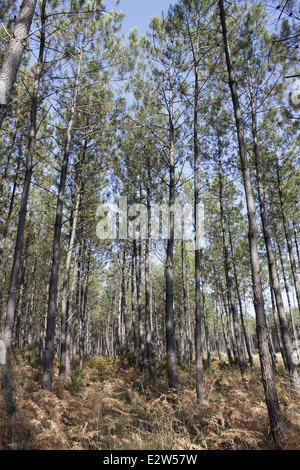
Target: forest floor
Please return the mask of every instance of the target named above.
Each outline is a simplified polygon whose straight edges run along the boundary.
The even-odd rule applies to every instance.
[[[197,409],[194,385],[194,366],[182,365],[179,369],[180,389],[179,402],[174,406],[167,399],[166,392],[167,388],[166,367],[164,361],[156,366],[157,376],[153,384],[134,367],[130,367],[125,360],[110,360],[102,357],[86,358],[84,369],[74,368],[68,383],[62,383],[57,377],[57,361],[52,393],[41,388],[42,363],[36,358],[34,348],[29,348],[15,352],[13,357],[14,389],[16,408],[10,416],[6,413],[2,396],[0,400],[0,449],[51,450],[250,450],[272,450],[272,445],[258,359],[255,357],[255,367],[249,371],[249,392],[243,388],[238,367],[228,367],[225,361],[213,361],[210,368],[204,370],[205,406],[201,412]],[[300,401],[290,388],[288,376],[279,363],[276,382],[282,414],[284,418],[289,449],[300,450]]]

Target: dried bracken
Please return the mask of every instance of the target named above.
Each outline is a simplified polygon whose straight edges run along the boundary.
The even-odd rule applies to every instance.
[[[1,449],[100,450],[211,450],[272,449],[272,442],[258,364],[249,373],[249,391],[245,389],[240,377],[238,368],[226,368],[222,362],[213,361],[210,369],[204,372],[205,401],[203,409],[199,410],[196,405],[196,394],[194,388],[194,366],[179,369],[181,385],[178,404],[174,405],[167,400],[167,382],[164,373],[158,375],[153,385],[134,368],[121,369],[118,362],[101,358],[87,359],[84,370],[74,369],[72,379],[65,383],[54,377],[52,393],[42,389],[38,372],[41,365],[36,366],[33,356],[18,353],[15,357],[14,366],[16,411],[8,416],[1,398],[1,410],[0,435]],[[277,375],[277,386],[286,427],[286,435],[290,449],[300,449],[298,437],[300,429],[300,406],[296,396],[291,392],[287,375]]]

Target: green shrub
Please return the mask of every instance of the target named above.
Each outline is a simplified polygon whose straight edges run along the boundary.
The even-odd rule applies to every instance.
[[[71,389],[76,393],[80,392],[80,391],[84,386],[83,374],[83,370],[79,368],[76,368],[70,375],[71,385]]]

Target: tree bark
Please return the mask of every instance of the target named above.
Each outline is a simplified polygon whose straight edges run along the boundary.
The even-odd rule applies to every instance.
[[[37,1],[35,0],[23,0],[20,9],[18,18],[16,24],[3,60],[0,72],[0,129],[1,129],[7,110],[14,83],[15,83],[20,64],[25,48],[34,13]]]
[[[251,348],[249,342],[244,319],[242,303],[238,279],[238,275],[234,256],[232,240],[231,232],[229,229],[230,245],[231,249],[232,261],[234,272],[235,282],[240,312],[241,320],[243,331],[246,347],[250,365],[253,367],[253,358]]]
[[[91,251],[90,246],[87,247],[85,242],[83,248],[83,258],[85,253],[87,257],[85,267],[83,262],[82,264],[83,270],[83,275],[81,281],[81,294],[80,298],[79,327],[80,334],[79,335],[79,364],[80,368],[83,368],[86,354],[86,352],[88,349],[88,335],[87,324],[88,320],[87,315],[87,299],[89,283],[90,263]]]
[[[132,328],[133,344],[135,359],[136,364],[138,364],[138,343],[137,338],[136,323],[135,292],[135,264],[134,247],[132,247],[131,269],[131,318]]]
[[[201,289],[200,285],[201,279],[200,256],[200,237],[199,228],[200,220],[198,220],[199,216],[199,157],[198,134],[198,110],[199,88],[198,65],[195,53],[193,58],[194,76],[194,104],[193,127],[193,139],[194,161],[194,216],[195,238],[195,310],[195,345],[196,367],[196,390],[198,405],[203,408],[204,402],[203,375],[203,353],[201,319]]]
[[[169,78],[169,207],[170,211],[169,220],[169,237],[167,242],[166,261],[165,275],[166,283],[166,304],[165,308],[166,326],[166,340],[167,362],[167,367],[169,390],[170,397],[177,396],[179,388],[176,358],[175,331],[173,288],[173,280],[174,268],[173,264],[174,238],[174,215],[175,193],[175,171],[174,148],[174,134],[173,111],[173,66],[172,59],[170,59]]]
[[[136,281],[137,303],[138,316],[139,334],[139,361],[141,372],[145,371],[146,366],[145,353],[145,334],[143,325],[142,310],[141,284],[141,243],[139,240],[139,246],[137,251],[136,240],[133,240],[133,246],[135,262],[136,274]]]
[[[207,314],[206,301],[205,293],[204,288],[203,264],[202,255],[202,249],[201,252],[200,256],[201,262],[201,292],[202,296],[203,316],[204,320],[205,338],[206,342],[207,360],[207,366],[210,367],[211,365],[211,357],[210,342],[209,331]]]
[[[150,212],[151,208],[150,203],[150,185],[151,177],[150,166],[150,162],[148,159],[147,166],[148,173],[147,186],[147,202],[148,224],[148,235],[146,240],[145,255],[145,300],[146,322],[146,340],[147,354],[149,375],[151,380],[153,380],[155,375],[154,364],[153,352],[152,337],[151,316],[150,303],[150,262],[149,258],[150,254]]]

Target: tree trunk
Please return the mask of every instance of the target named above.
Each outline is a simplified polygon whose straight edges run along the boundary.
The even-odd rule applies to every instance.
[[[194,54],[194,105],[193,128],[194,165],[194,216],[195,238],[195,344],[196,366],[196,391],[198,403],[201,408],[204,404],[203,373],[203,351],[202,342],[201,319],[201,289],[200,284],[201,280],[200,261],[200,239],[199,226],[200,222],[199,217],[199,160],[198,133],[198,108],[199,90],[198,63]]]
[[[16,24],[3,60],[0,72],[0,129],[1,129],[3,121],[6,115],[7,109],[14,84],[16,79],[20,64],[25,48],[33,17],[36,6],[36,0],[23,0],[20,9],[19,15]]]
[[[120,315],[119,317],[120,321],[119,325],[120,345],[121,349],[128,350],[127,337],[126,313],[126,300],[125,277],[125,268],[126,258],[125,247],[123,247],[122,254],[121,269],[121,273],[120,296]]]
[[[88,335],[87,324],[88,320],[87,315],[87,298],[89,283],[90,261],[91,254],[90,247],[86,247],[86,243],[84,243],[83,249],[83,254],[87,253],[86,267],[82,262],[84,271],[83,272],[83,277],[81,281],[81,287],[80,310],[80,325],[79,332],[80,330],[79,341],[79,350],[80,364],[80,368],[83,368],[85,359],[86,352],[88,349]]]
[[[252,352],[250,346],[246,329],[244,319],[242,303],[238,279],[238,275],[234,256],[232,240],[231,232],[229,229],[230,245],[231,249],[232,261],[234,272],[235,281],[236,287],[236,291],[238,299],[239,306],[240,312],[241,320],[246,347],[250,365],[253,367],[253,359]]]
[[[267,406],[274,443],[276,448],[283,449],[287,448],[284,433],[284,427],[279,404],[268,346],[268,332],[261,281],[259,256],[258,247],[258,231],[250,170],[245,148],[244,131],[241,112],[237,90],[237,84],[234,67],[232,63],[230,51],[227,36],[226,19],[223,0],[219,0],[220,17],[222,29],[227,68],[236,124],[237,133],[242,173],[245,191],[249,226],[249,235],[250,257],[253,287],[254,305],[256,317],[256,324],[261,366],[262,378]]]
[[[138,344],[137,337],[136,324],[136,320],[135,297],[135,263],[134,246],[132,250],[131,269],[131,311],[132,309],[131,315],[132,321],[133,343],[135,359],[136,364],[138,364]]]
[[[169,95],[169,177],[169,206],[170,210],[169,219],[169,237],[167,242],[166,261],[165,275],[166,281],[166,306],[165,310],[166,322],[166,340],[167,362],[167,367],[169,390],[169,394],[174,400],[178,393],[179,387],[176,359],[175,330],[174,308],[173,289],[173,280],[174,268],[173,264],[174,238],[174,215],[175,193],[175,172],[174,149],[174,134],[173,111],[173,93],[172,89],[173,85],[173,68],[172,59],[170,59],[169,80],[170,84]]]
[[[211,359],[210,342],[209,331],[207,314],[206,301],[205,293],[204,288],[203,266],[202,255],[202,249],[201,252],[201,289],[202,297],[203,315],[204,321],[205,337],[206,341],[207,361],[207,366],[210,367],[211,365]]]
[[[149,260],[150,252],[150,195],[150,183],[151,179],[150,168],[150,161],[148,160],[147,170],[148,168],[147,191],[147,202],[148,224],[148,235],[146,240],[145,255],[145,300],[146,322],[146,344],[147,350],[148,368],[150,377],[153,381],[155,375],[154,366],[153,350],[152,339],[151,314],[150,305],[150,264]]]
[[[140,368],[143,373],[146,367],[145,354],[145,340],[144,336],[145,336],[143,324],[142,311],[141,283],[141,241],[139,241],[138,254],[137,251],[136,240],[133,240],[133,245],[135,261],[136,273],[136,280],[137,302],[138,317],[139,331],[139,358]]]

